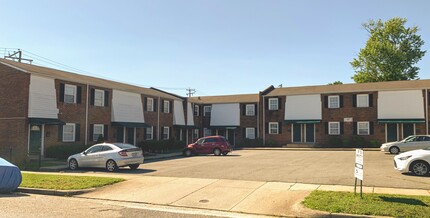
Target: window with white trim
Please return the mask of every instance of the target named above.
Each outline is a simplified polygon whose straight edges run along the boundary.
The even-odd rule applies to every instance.
[[[277,122],[269,122],[269,134],[278,134],[279,132],[279,125],[278,127],[279,123]]]
[[[164,100],[164,107],[163,112],[166,113],[170,113],[170,101]]]
[[[102,106],[103,108],[104,104],[105,100],[104,101],[105,95],[105,91],[103,90],[95,89],[94,92],[94,105],[97,106]]]
[[[213,135],[212,134],[212,133],[211,129],[205,128],[204,129],[204,137],[209,136]]]
[[[269,98],[268,102],[269,104],[268,109],[271,110],[278,110],[279,106],[278,108],[278,98]]]
[[[367,94],[358,94],[356,97],[357,103],[357,107],[369,107],[369,95]]]
[[[340,135],[340,122],[329,122],[328,124],[329,132],[328,130],[329,135]]]
[[[249,139],[255,139],[255,128],[246,128],[246,138]]]
[[[194,129],[193,132],[193,137],[194,139],[198,139],[199,137],[199,129]]]
[[[247,104],[246,107],[246,116],[255,116],[255,105],[253,104]]]
[[[369,122],[357,122],[357,135],[369,135],[370,131]]]
[[[339,96],[328,96],[328,107],[331,108],[338,108],[340,107]]]
[[[169,138],[169,134],[170,128],[168,127],[163,127],[163,138],[164,140],[168,140]]]
[[[200,109],[199,105],[194,105],[194,116],[199,116],[199,109]]]
[[[77,87],[78,86],[74,85],[65,84],[64,95],[64,102],[67,103],[76,103]]]
[[[97,141],[100,136],[104,137],[104,125],[102,124],[94,124],[93,129],[93,141]]]
[[[147,111],[152,111],[150,112],[154,111],[154,99],[152,98],[147,98],[146,107]]]
[[[67,124],[63,125],[63,142],[74,142],[75,140],[75,124],[73,123],[65,123]]]
[[[204,116],[206,117],[210,117],[211,115],[211,106],[204,106]]]
[[[153,126],[149,127],[146,128],[145,137],[146,140],[153,140]]]

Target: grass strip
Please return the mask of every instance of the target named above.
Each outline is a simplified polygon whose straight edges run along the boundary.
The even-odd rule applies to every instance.
[[[100,187],[124,181],[124,179],[120,178],[99,177],[87,176],[78,176],[60,175],[44,174],[22,173],[23,178],[20,187],[33,188],[49,189],[58,190],[67,190],[86,189],[91,188]]]
[[[306,207],[316,210],[327,211],[327,212],[366,215],[399,217],[430,217],[430,196],[415,196],[401,195],[379,194],[363,194],[363,199],[360,198],[360,195],[349,192],[317,191],[314,191],[307,197],[306,197],[303,203]]]

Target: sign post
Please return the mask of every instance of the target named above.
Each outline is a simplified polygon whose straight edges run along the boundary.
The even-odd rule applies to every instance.
[[[354,188],[354,192],[356,195],[357,179],[361,180],[360,181],[360,197],[363,198],[362,195],[362,188],[363,174],[363,170],[364,160],[363,162],[364,153],[362,149],[356,149],[355,162],[355,168],[354,173],[355,181]]]

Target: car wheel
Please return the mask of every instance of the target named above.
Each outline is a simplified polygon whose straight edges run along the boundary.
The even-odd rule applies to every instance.
[[[187,157],[191,156],[192,153],[190,149],[186,149],[183,153],[183,155]]]
[[[129,168],[132,170],[136,170],[139,166],[141,164],[132,164],[128,166],[130,167]]]
[[[106,167],[107,171],[112,172],[116,171],[118,168],[116,162],[113,160],[108,160],[106,163]]]
[[[69,162],[69,169],[72,170],[76,170],[80,167],[78,167],[78,163],[76,159],[71,159]]]
[[[221,154],[221,150],[218,148],[216,148],[216,150],[215,148],[213,152],[215,156],[220,156]]]
[[[397,154],[401,151],[400,150],[398,147],[394,146],[395,147],[391,147],[389,150],[390,153],[393,154]]]
[[[419,176],[423,176],[428,174],[430,169],[430,168],[428,163],[423,161],[417,161],[412,163],[410,169],[413,174]]]
[[[229,153],[227,152],[226,152],[221,153],[225,156]]]

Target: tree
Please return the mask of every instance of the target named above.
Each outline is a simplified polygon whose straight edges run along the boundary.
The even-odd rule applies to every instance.
[[[419,79],[418,75],[419,67],[413,66],[425,55],[426,51],[422,51],[421,46],[425,43],[418,34],[417,36],[418,27],[414,26],[410,28],[404,26],[407,20],[403,18],[396,17],[389,20],[384,23],[380,20],[376,21],[371,20],[367,23],[362,24],[364,28],[370,35],[365,47],[361,49],[357,58],[350,62],[355,72],[352,78],[356,83],[388,81]]]
[[[343,84],[343,82],[339,81],[334,81],[336,82],[328,83],[328,85],[336,85]]]

